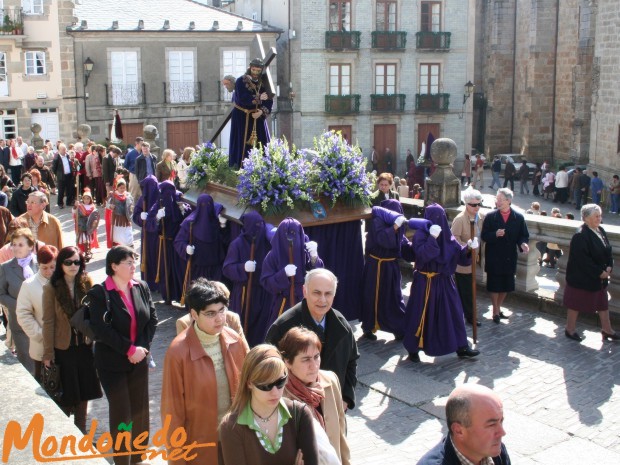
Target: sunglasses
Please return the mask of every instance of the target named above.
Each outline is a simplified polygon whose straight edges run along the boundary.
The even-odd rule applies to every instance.
[[[481,203],[469,203],[466,205],[470,205],[469,206],[474,208],[482,206],[481,205]]]
[[[64,266],[72,266],[70,265],[80,266],[81,262],[80,260],[75,260],[67,259],[62,262]]]
[[[269,392],[270,391],[275,387],[278,389],[283,389],[287,381],[288,376],[286,375],[267,385],[261,385],[255,384],[255,387],[260,390],[265,392]]]

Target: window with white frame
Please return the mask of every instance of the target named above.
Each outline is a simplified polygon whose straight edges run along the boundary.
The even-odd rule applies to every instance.
[[[435,94],[439,93],[440,73],[440,64],[436,64],[422,63],[420,66],[420,94]]]
[[[46,70],[45,51],[25,51],[25,71],[26,75],[46,75]]]
[[[392,95],[396,93],[396,64],[375,64],[375,94],[382,95]]]
[[[351,91],[351,65],[347,64],[332,64],[330,67],[330,73],[329,77],[330,81],[330,95],[341,95],[343,96],[350,95]]]
[[[11,109],[9,110],[3,110],[0,114],[0,138],[9,139],[14,139],[17,135],[17,130],[16,109]]]
[[[235,76],[237,78],[243,75],[246,71],[248,63],[247,60],[247,54],[245,50],[224,50],[222,56],[222,77],[229,75]],[[228,92],[222,85],[222,100],[226,101],[230,101],[232,97],[232,92]]]
[[[195,84],[195,55],[193,50],[168,50],[168,74],[169,78],[168,101],[171,103],[191,103],[196,101]]]
[[[113,105],[135,105],[141,102],[142,98],[142,90],[139,82],[138,65],[138,51],[132,50],[110,50],[111,82],[111,99]]]
[[[24,14],[37,15],[42,15],[44,12],[44,8],[43,6],[44,0],[22,0],[22,11]]]
[[[0,96],[9,96],[7,76],[6,63],[6,52],[0,52]]]

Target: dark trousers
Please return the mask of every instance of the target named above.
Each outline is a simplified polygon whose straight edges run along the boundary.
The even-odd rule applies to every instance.
[[[128,424],[133,421],[131,432],[132,437],[131,441],[143,432],[149,432],[149,405],[148,382],[148,367],[146,358],[141,362],[133,366],[130,372],[115,372],[104,370],[98,370],[98,375],[109,405],[109,430],[112,435],[114,443],[116,443],[116,436],[119,432],[118,427],[121,422]],[[139,453],[135,455],[114,457],[114,465],[127,465],[141,461]]]
[[[512,178],[505,178],[503,186],[505,189],[507,186],[509,182],[510,184],[510,188],[514,193],[514,179]]]
[[[455,280],[462,305],[465,318],[470,324],[473,319],[473,303],[472,280],[472,274],[455,273]]]
[[[563,204],[567,201],[568,197],[568,187],[564,188],[556,188],[556,196],[555,200]]]
[[[73,175],[67,175],[65,174],[63,178],[58,180],[58,206],[62,206],[65,205],[63,199],[66,195],[66,206],[73,206],[75,195],[75,190],[74,179]]]
[[[15,185],[16,186],[18,186],[21,182],[22,166],[20,165],[16,165],[18,166],[10,166],[10,169],[11,179]]]

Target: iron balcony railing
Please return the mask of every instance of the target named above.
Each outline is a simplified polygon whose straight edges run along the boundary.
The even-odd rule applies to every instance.
[[[361,36],[361,32],[357,31],[347,31],[343,32],[339,31],[326,31],[325,36],[325,48],[331,50],[356,50],[360,48]]]
[[[450,51],[451,32],[416,32],[416,49],[421,50],[429,50]]]
[[[164,96],[164,103],[197,103],[202,101],[201,82],[163,82]]]
[[[106,100],[107,104],[111,106],[133,106],[146,104],[146,89],[144,83],[137,83],[135,84],[105,84]]]
[[[374,31],[371,33],[372,45],[372,49],[397,50],[405,51],[406,46],[407,32],[403,31]]]
[[[406,94],[371,94],[371,111],[395,111],[400,112],[404,111],[405,106]]]
[[[448,112],[449,108],[449,104],[450,94],[442,93],[436,94],[416,94],[416,111],[421,112]]]
[[[335,114],[358,113],[359,111],[361,95],[325,95],[325,112]]]

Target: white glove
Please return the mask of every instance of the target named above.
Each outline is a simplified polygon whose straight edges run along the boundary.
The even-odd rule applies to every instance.
[[[441,232],[442,230],[441,226],[437,225],[432,225],[429,230],[429,233],[435,238],[437,238]]]
[[[221,215],[218,215],[218,218],[220,225],[221,228],[225,228],[228,221],[228,220]]]
[[[288,265],[286,265],[284,269],[287,276],[287,277],[291,277],[296,275],[296,271],[297,269],[296,265],[290,264]]]
[[[186,253],[189,255],[193,255],[195,250],[195,246],[191,245],[187,245],[186,248]]]
[[[476,236],[473,240],[471,239],[467,241],[467,244],[470,249],[475,249],[479,248],[479,244],[480,245],[477,237]]]
[[[147,220],[148,216],[148,213],[146,212],[141,212],[140,217],[140,219],[144,221]]]
[[[318,245],[315,241],[310,241],[305,244],[306,249],[312,258],[314,258],[318,257],[318,251],[317,253]]]
[[[406,220],[407,219],[403,216],[398,216],[395,220],[395,222],[394,223],[400,228],[402,225]]]
[[[159,209],[156,215],[156,219],[159,220],[160,220],[165,217],[166,213],[164,208],[163,207]]]
[[[256,261],[248,260],[247,262],[246,260],[244,267],[246,272],[255,272],[256,268]]]

